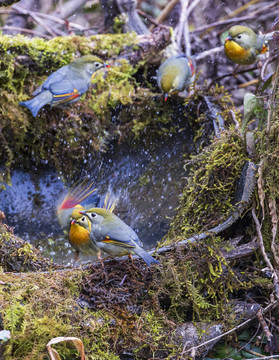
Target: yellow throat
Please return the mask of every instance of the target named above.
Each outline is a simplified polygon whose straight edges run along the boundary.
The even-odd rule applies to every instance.
[[[227,40],[224,45],[225,47],[225,52],[228,58],[235,62],[239,62],[243,59],[244,60],[250,57],[250,51],[249,49],[245,49],[233,40]]]
[[[70,242],[73,246],[78,245],[80,245],[88,243],[90,240],[90,234],[88,230],[78,224],[74,223],[76,224],[71,224],[70,230],[69,233],[69,238]]]

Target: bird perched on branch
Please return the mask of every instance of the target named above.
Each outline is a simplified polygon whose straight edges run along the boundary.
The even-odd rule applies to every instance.
[[[267,38],[261,35],[257,35],[252,29],[246,26],[236,25],[229,29],[229,36],[225,40],[224,47],[225,53],[228,58],[235,63],[242,65],[250,65],[256,62],[258,55],[264,53],[268,50],[267,45]]]
[[[194,80],[195,72],[194,64],[192,59],[183,55],[176,55],[170,57],[161,64],[158,70],[157,77],[157,83],[159,87],[164,93],[164,101],[166,101],[169,95],[175,94],[180,92],[188,88],[192,81]]]
[[[150,254],[143,249],[142,244],[134,230],[125,223],[117,216],[105,209],[97,208],[92,208],[86,211],[80,211],[80,213],[86,216],[91,223],[91,228],[90,235],[91,239],[95,244],[99,248],[113,257],[134,254],[142,258],[149,267],[151,263],[158,264],[160,263],[153,258]]]
[[[70,64],[62,67],[50,75],[47,80],[32,94],[36,96],[31,100],[18,103],[22,106],[26,107],[31,111],[33,116],[36,117],[40,109],[47,104],[59,107],[65,107],[77,101],[80,97],[83,94],[87,91],[91,83],[92,75],[98,70],[104,67],[109,67],[109,65],[105,64],[101,59],[93,55],[86,55],[79,58]]]

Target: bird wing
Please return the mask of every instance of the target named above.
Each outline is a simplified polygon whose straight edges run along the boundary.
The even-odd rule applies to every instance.
[[[50,85],[49,89],[53,95],[53,101],[56,103],[60,103],[67,102],[70,100],[76,99],[77,98],[87,91],[89,85],[84,79],[80,78],[75,78],[74,80],[70,79],[65,79],[59,82],[56,82]]]
[[[52,83],[49,87],[49,89],[53,95],[53,103],[60,103],[67,102],[74,99],[78,98],[81,94],[78,88],[72,84],[72,81],[68,80],[62,80],[63,81]]]
[[[49,76],[45,81],[36,91],[36,93],[39,89],[40,91],[44,90],[49,90],[51,85],[55,83],[58,83],[66,79],[67,79],[68,73],[68,66],[66,65],[56,71]]]
[[[111,224],[105,224],[105,226],[101,226],[98,231],[97,228],[98,233],[96,237],[99,241],[112,244],[123,247],[134,248],[138,245],[142,247],[142,245],[137,235],[133,229],[120,220],[119,222]]]
[[[46,80],[33,94],[36,95],[43,90],[47,90],[51,91],[55,98],[54,101],[58,103],[71,100],[76,98],[82,95],[88,89],[90,82],[88,84],[88,79],[81,76],[78,72],[74,71],[67,65],[66,65],[56,71],[49,76]]]

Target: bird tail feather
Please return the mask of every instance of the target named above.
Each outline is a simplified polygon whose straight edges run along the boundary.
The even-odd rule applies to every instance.
[[[29,109],[34,117],[36,117],[40,109],[45,105],[51,102],[52,100],[52,95],[50,91],[44,91],[38,95],[34,98],[28,101],[22,102],[21,102],[18,104]]]
[[[151,263],[158,264],[160,264],[160,262],[155,259],[147,252],[143,249],[135,249],[135,251],[134,252],[145,261],[148,266],[150,266]]]

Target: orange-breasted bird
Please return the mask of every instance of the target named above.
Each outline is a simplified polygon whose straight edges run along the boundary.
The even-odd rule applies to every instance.
[[[80,211],[80,213],[86,216],[91,223],[90,237],[96,246],[113,257],[135,254],[142,258],[149,267],[151,263],[158,264],[160,263],[143,249],[143,245],[134,230],[121,220],[119,217],[107,210],[102,208],[92,208],[85,211]]]
[[[250,65],[256,62],[258,55],[266,52],[268,48],[267,47],[267,38],[261,35],[257,35],[252,29],[246,26],[239,25],[235,25],[229,29],[229,36],[225,40],[224,47],[225,53],[228,58],[235,63],[242,65]]]
[[[61,227],[68,235],[70,244],[76,249],[76,260],[78,259],[80,251],[81,252],[91,255],[97,255],[100,250],[90,239],[91,224],[86,217],[82,216],[79,212],[85,210],[89,207],[92,207],[96,202],[86,205],[82,205],[80,204],[89,199],[92,194],[97,190],[93,188],[93,182],[85,180],[71,189],[69,191],[57,207],[57,216]]]
[[[19,103],[19,105],[26,107],[31,111],[33,117],[36,117],[40,109],[47,104],[59,107],[65,107],[77,101],[80,97],[83,94],[88,90],[91,83],[92,75],[98,70],[104,67],[109,67],[109,65],[105,64],[101,59],[93,55],[86,55],[79,58],[70,64],[62,67],[50,75],[47,80],[32,94],[36,96],[31,100]]]

